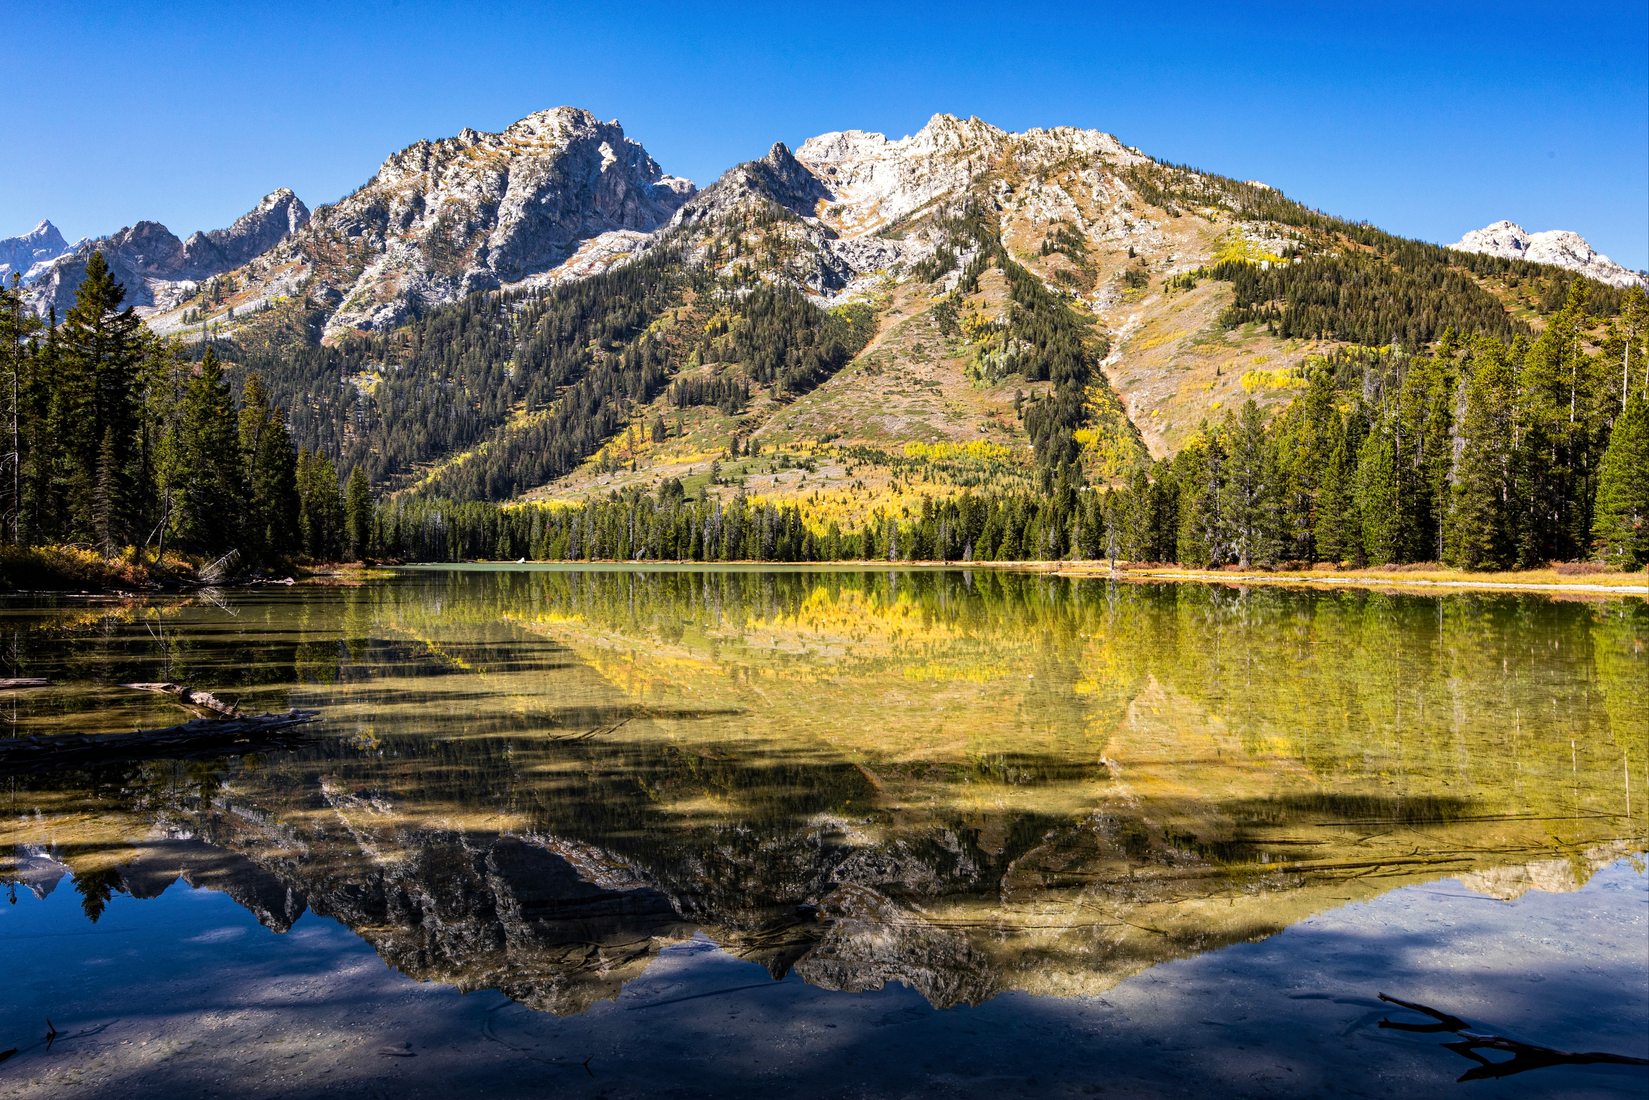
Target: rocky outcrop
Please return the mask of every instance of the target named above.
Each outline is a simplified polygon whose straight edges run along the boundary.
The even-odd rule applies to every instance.
[[[58,230],[49,220],[42,220],[29,233],[15,237],[0,239],[0,279],[8,280],[14,274],[25,275],[35,266],[49,262],[68,251],[71,247]]]
[[[770,203],[804,219],[814,217],[820,204],[831,201],[831,192],[792,153],[784,143],[775,143],[764,158],[738,165],[728,171],[713,185],[685,204],[672,220],[672,227],[703,225],[726,219],[765,203]]]
[[[1632,271],[1596,252],[1584,238],[1570,231],[1555,230],[1532,233],[1510,220],[1502,220],[1467,233],[1451,247],[1457,250],[1561,267],[1606,284],[1620,287],[1649,285],[1649,279],[1642,273]]]
[[[183,242],[182,250],[187,273],[185,277],[200,278],[230,270],[258,257],[304,227],[311,213],[290,189],[281,188],[264,197],[255,208],[224,229],[195,233]]]
[[[784,246],[765,250],[783,259],[765,274],[791,280],[826,301],[862,293],[882,274],[896,274],[931,255],[944,236],[940,222],[971,204],[988,206],[1006,226],[1018,219],[1039,223],[1072,222],[1089,238],[1154,249],[1162,246],[1161,234],[1143,217],[1128,212],[1131,195],[1116,170],[1148,159],[1106,133],[1065,128],[1010,134],[975,118],[960,119],[941,113],[914,135],[890,141],[884,134],[853,130],[828,133],[808,139],[795,153],[777,143],[764,158],[737,166],[681,209],[669,228],[702,242],[743,237],[754,224],[773,234],[758,215],[782,213]],[[701,247],[700,255],[744,251]]]

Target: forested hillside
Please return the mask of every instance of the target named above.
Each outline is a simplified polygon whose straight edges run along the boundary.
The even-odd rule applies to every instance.
[[[1461,569],[1515,568],[1588,558],[1625,571],[1649,565],[1649,371],[1631,372],[1624,339],[1591,356],[1580,350],[1576,321],[1583,311],[1579,294],[1538,340],[1508,344],[1486,336],[1421,357],[1374,351],[1348,353],[1316,365],[1300,398],[1270,422],[1252,400],[1222,418],[1192,445],[1100,494],[1064,483],[1050,493],[963,494],[904,516],[884,512],[853,528],[811,525],[800,508],[735,497],[730,503],[688,499],[675,481],[652,496],[630,493],[577,508],[551,509],[414,500],[392,502],[380,515],[382,545],[416,558],[512,557],[795,561],[873,558],[946,561],[1105,558],[1206,567],[1330,563],[1378,565],[1437,560]]]

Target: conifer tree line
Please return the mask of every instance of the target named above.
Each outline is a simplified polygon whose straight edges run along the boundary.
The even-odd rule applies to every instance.
[[[1644,296],[1627,299],[1620,318],[1594,347],[1587,337],[1584,294],[1576,292],[1537,339],[1446,338],[1427,356],[1368,349],[1345,350],[1316,364],[1297,399],[1271,419],[1252,399],[1210,425],[1172,459],[1139,468],[1127,482],[1104,491],[1067,480],[1040,494],[971,494],[925,503],[915,515],[876,515],[859,527],[814,530],[797,507],[745,499],[688,499],[674,480],[653,495],[633,491],[575,508],[506,507],[432,499],[403,499],[380,509],[372,539],[383,553],[416,559],[515,558],[720,561],[1116,559],[1218,567],[1327,562],[1372,565],[1435,561],[1466,569],[1512,568],[1587,558],[1627,571],[1649,565],[1649,314]]]
[[[360,480],[346,503],[334,465],[324,455],[295,449],[281,408],[255,373],[245,377],[238,402],[222,365],[210,349],[194,363],[177,346],[154,337],[130,308],[101,253],[93,253],[73,305],[62,318],[38,319],[25,309],[15,281],[0,291],[0,406],[6,437],[0,497],[0,541],[15,546],[66,545],[92,549],[106,557],[128,554],[159,560],[168,549],[203,558],[237,551],[249,564],[272,563],[298,555],[331,560],[363,548],[372,505]]]
[[[752,500],[740,493],[727,500],[685,497],[681,484],[669,478],[655,494],[631,490],[577,507],[561,508],[415,497],[398,497],[381,505],[375,516],[374,544],[382,555],[420,561],[504,560],[723,561],[807,562],[861,560],[914,561],[1001,561],[1100,556],[1103,546],[1102,496],[1067,485],[1051,494],[966,494],[943,501],[928,500],[912,518],[877,514],[861,525],[814,530],[795,505]]]
[[[1311,371],[1299,396],[1270,421],[1252,400],[1206,429],[1170,460],[1160,461],[1111,494],[1105,509],[1114,551],[1122,558],[1206,566],[1328,562],[1381,565],[1433,561],[1464,569],[1525,568],[1592,557],[1621,570],[1649,565],[1649,444],[1645,443],[1645,402],[1649,400],[1649,370],[1645,369],[1646,298],[1642,293],[1625,299],[1621,313],[1594,348],[1584,287],[1579,283],[1539,337],[1504,340],[1483,334],[1461,342],[1447,332],[1431,354],[1412,356],[1390,350],[1341,352]]]

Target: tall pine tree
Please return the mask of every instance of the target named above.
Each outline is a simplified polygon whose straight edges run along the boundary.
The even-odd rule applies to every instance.
[[[366,559],[370,550],[372,523],[372,501],[370,487],[364,467],[356,466],[352,470],[348,479],[344,498],[345,534],[349,554],[356,559]]]
[[[54,487],[63,492],[66,512],[61,537],[109,548],[131,542],[143,508],[143,483],[139,458],[140,409],[139,366],[145,356],[143,325],[130,308],[121,309],[125,294],[99,251],[88,259],[85,277],[53,343],[50,367],[55,376],[46,442],[58,452],[54,468]]]
[[[1628,570],[1649,566],[1649,402],[1634,394],[1629,397],[1625,410],[1616,418],[1600,468],[1592,529],[1594,547],[1599,558],[1614,568]]]
[[[1512,527],[1513,455],[1512,440],[1513,400],[1513,373],[1504,347],[1484,340],[1474,349],[1465,386],[1465,410],[1460,429],[1460,448],[1451,473],[1444,539],[1444,562],[1462,569],[1504,568],[1512,563],[1515,552]]]
[[[174,530],[181,544],[191,549],[216,553],[240,547],[245,493],[235,409],[230,389],[214,352],[208,349],[197,371],[185,387],[171,488]]]

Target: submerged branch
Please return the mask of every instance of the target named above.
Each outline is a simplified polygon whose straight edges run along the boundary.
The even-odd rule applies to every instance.
[[[1606,1064],[1636,1066],[1649,1066],[1649,1059],[1606,1052],[1570,1052],[1497,1035],[1482,1034],[1469,1030],[1471,1025],[1461,1018],[1424,1005],[1395,998],[1381,992],[1379,1000],[1431,1017],[1435,1022],[1426,1024],[1408,1023],[1382,1018],[1379,1027],[1414,1032],[1451,1032],[1461,1037],[1458,1041],[1442,1044],[1447,1048],[1479,1064],[1458,1077],[1459,1082],[1506,1077],[1531,1070],[1558,1065]],[[1494,1060],[1482,1054],[1481,1050],[1492,1050],[1512,1054],[1510,1059]]]

